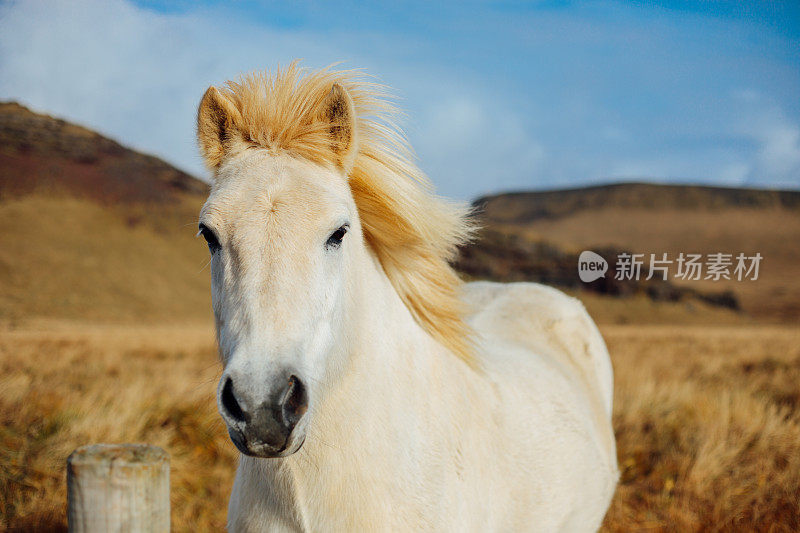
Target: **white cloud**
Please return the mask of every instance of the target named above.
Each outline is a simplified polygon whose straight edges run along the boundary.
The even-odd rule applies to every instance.
[[[474,146],[484,137],[484,133],[489,127],[487,114],[479,102],[464,96],[456,95],[444,101],[430,105],[428,115],[422,120],[427,142],[438,142],[437,149],[447,152],[457,153]]]
[[[749,88],[743,88],[732,91],[732,96],[737,99],[743,102],[756,102],[760,100],[760,94],[755,89]]]
[[[604,139],[613,142],[624,142],[629,141],[630,137],[629,133],[622,128],[612,125],[606,125],[600,129],[600,136]]]
[[[719,178],[721,183],[729,185],[745,185],[752,169],[748,164],[740,162],[733,162],[722,167],[719,174]]]
[[[633,176],[736,184],[745,183],[800,187],[800,131],[797,118],[764,101],[756,75],[737,85],[729,107],[710,82],[709,65],[687,57],[663,55],[655,64],[648,49],[664,50],[660,40],[686,43],[678,29],[638,30],[620,34],[621,23],[609,25],[559,12],[474,16],[466,31],[447,33],[409,36],[355,25],[309,30],[314,24],[281,31],[255,20],[232,19],[222,7],[198,8],[185,14],[167,15],[134,6],[124,0],[46,0],[0,3],[0,99],[18,99],[34,108],[84,124],[138,149],[153,153],[199,175],[204,174],[194,141],[195,108],[206,87],[246,72],[305,57],[307,66],[318,67],[345,59],[351,67],[368,66],[370,73],[395,86],[408,113],[409,135],[424,167],[443,194],[465,198],[497,190],[575,185],[596,179]],[[669,73],[677,69],[702,77],[677,84]],[[693,134],[701,141],[691,147],[684,138]],[[600,56],[595,47],[598,42],[609,47]],[[681,107],[681,98],[695,107]]]
[[[421,164],[433,178],[438,180],[444,189],[456,191],[464,189],[465,184],[473,184],[473,195],[500,190],[529,188],[533,180],[542,177],[542,166],[546,158],[544,148],[526,127],[523,116],[511,105],[505,107],[499,102],[493,102],[488,94],[481,97],[470,96],[456,90],[429,99],[421,111],[420,132],[416,137]]]
[[[189,15],[165,15],[138,8],[120,0],[48,1],[5,4],[0,11],[0,54],[1,58],[0,95],[19,99],[37,109],[47,111],[95,128],[125,143],[158,155],[198,174],[203,172],[193,139],[195,108],[206,87],[248,70],[275,65],[306,54],[323,60],[338,55],[332,46],[323,51],[311,38],[253,27],[227,26],[225,20]]]
[[[800,174],[800,128],[795,124],[788,123],[783,117],[766,118],[763,123],[756,125],[752,134],[760,144],[757,155],[756,164],[750,173],[749,178],[753,183],[766,183],[796,185]]]
[[[687,146],[680,150],[669,149],[653,154],[641,154],[620,158],[609,167],[609,176],[616,179],[637,179],[666,178],[683,181],[694,181],[731,186],[775,187],[796,188],[800,185],[800,126],[791,120],[779,105],[769,100],[761,93],[751,88],[731,92],[731,104],[721,122],[722,133],[737,143],[738,149],[721,147]]]
[[[745,182],[751,185],[760,185],[797,187],[800,180],[800,126],[789,119],[783,110],[775,103],[770,101],[757,91],[750,89],[733,92],[734,102],[737,102],[735,124],[733,129],[736,134],[749,141],[756,147],[753,156],[743,167],[747,167]]]

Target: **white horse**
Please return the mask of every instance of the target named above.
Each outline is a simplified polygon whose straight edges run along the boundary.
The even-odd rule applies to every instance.
[[[354,72],[306,71],[293,65],[281,72],[251,75],[206,92],[198,111],[198,139],[205,161],[214,174],[213,188],[200,216],[200,231],[211,249],[212,297],[223,373],[218,390],[218,407],[241,457],[230,502],[228,524],[230,531],[590,531],[599,528],[613,494],[618,476],[611,419],[612,371],[604,341],[580,302],[555,290],[535,284],[462,283],[447,262],[472,231],[465,209],[432,196],[426,178],[411,161],[405,140],[390,120],[394,112],[379,86],[365,82]]]

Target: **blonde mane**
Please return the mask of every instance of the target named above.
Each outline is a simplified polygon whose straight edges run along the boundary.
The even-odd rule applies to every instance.
[[[311,72],[292,63],[287,69],[249,74],[220,90],[238,109],[236,129],[242,134],[244,142],[277,151],[284,151],[319,163],[340,164],[347,172],[352,193],[359,212],[366,240],[378,258],[388,278],[407,307],[420,325],[431,335],[468,363],[474,364],[471,347],[472,332],[464,321],[465,306],[459,296],[461,281],[449,263],[456,255],[458,246],[469,239],[473,231],[466,207],[443,200],[434,195],[430,181],[414,163],[411,148],[394,121],[399,112],[391,102],[383,86],[366,81],[358,71],[335,71],[328,68]],[[331,143],[331,128],[352,128],[353,124],[333,124],[315,112],[336,85],[342,86],[352,99],[355,112],[354,138],[355,148],[348,161],[341,161]],[[220,161],[209,161],[210,166],[217,166]]]

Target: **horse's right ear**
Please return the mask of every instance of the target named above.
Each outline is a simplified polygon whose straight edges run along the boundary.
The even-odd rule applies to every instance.
[[[241,139],[241,131],[242,117],[240,112],[232,101],[225,96],[215,87],[211,86],[204,95],[198,108],[197,123],[197,134],[199,146],[206,165],[212,171],[217,169],[225,156],[231,149],[234,143]]]

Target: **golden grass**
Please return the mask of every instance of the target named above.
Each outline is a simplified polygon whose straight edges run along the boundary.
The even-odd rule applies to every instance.
[[[148,442],[165,448],[171,454],[172,514],[175,531],[221,530],[224,526],[227,500],[235,467],[236,452],[216,411],[214,396],[219,371],[211,324],[163,327],[48,325],[47,329],[5,330],[0,335],[0,415],[3,419],[0,437],[0,527],[21,530],[57,531],[65,527],[65,459],[74,448],[90,442]]]
[[[800,332],[795,328],[713,328],[677,326],[610,326],[603,328],[615,366],[616,380],[614,421],[622,479],[604,526],[605,531],[798,531],[800,527]]]
[[[800,332],[788,327],[609,326],[602,327],[613,357],[616,374],[615,424],[622,480],[603,528],[607,531],[797,531],[800,524]],[[220,530],[224,525],[227,501],[235,466],[235,451],[216,412],[214,393],[219,372],[210,324],[163,326],[106,326],[42,321],[18,329],[0,328],[0,528],[48,531],[65,529],[65,459],[74,448],[90,442],[149,442],[164,447],[172,456],[172,518],[175,531]]]

